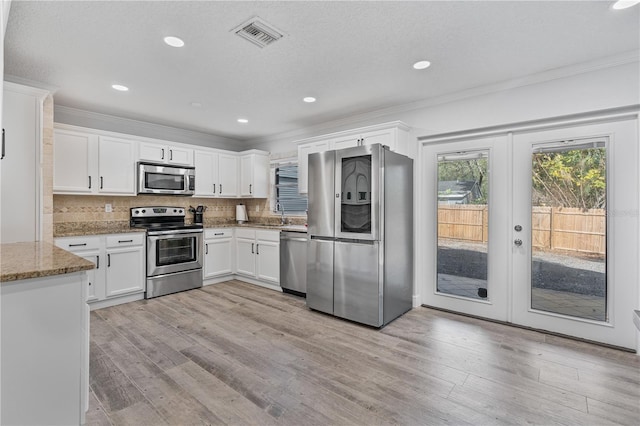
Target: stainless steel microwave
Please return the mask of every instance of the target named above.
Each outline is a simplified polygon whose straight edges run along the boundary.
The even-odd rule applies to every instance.
[[[192,196],[195,191],[195,168],[191,167],[182,167],[158,164],[140,162],[138,165],[138,170],[137,174],[138,180],[137,194],[153,194]]]

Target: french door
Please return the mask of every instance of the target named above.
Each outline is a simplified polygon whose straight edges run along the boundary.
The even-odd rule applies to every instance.
[[[426,260],[423,304],[619,346],[636,349],[635,330],[630,314],[638,304],[638,198],[639,194],[637,132],[636,120],[617,121],[555,129],[508,133],[496,136],[423,145],[423,204],[426,225],[423,252]]]

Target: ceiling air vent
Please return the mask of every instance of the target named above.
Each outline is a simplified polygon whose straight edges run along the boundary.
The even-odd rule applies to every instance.
[[[235,28],[231,31],[260,47],[260,49],[269,45],[283,37],[284,33],[278,30],[258,17],[254,17]]]

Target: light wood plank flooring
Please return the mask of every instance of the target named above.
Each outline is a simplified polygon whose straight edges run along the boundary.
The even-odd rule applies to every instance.
[[[308,310],[303,299],[235,281],[191,291],[94,311],[91,315],[91,400],[87,424],[139,425],[188,424],[281,425],[474,424],[562,424],[589,425],[640,424],[640,358],[634,354],[424,308],[416,308],[379,331]]]

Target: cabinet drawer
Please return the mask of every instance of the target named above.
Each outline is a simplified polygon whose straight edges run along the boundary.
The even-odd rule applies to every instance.
[[[245,228],[236,228],[236,237],[240,238],[251,239],[255,239],[256,234],[256,230],[255,229]]]
[[[142,233],[138,233],[134,234],[123,234],[108,236],[106,239],[106,248],[122,247],[131,246],[136,246],[143,245],[146,234]]]
[[[233,236],[233,229],[231,228],[224,228],[222,229],[205,229],[204,232],[204,238],[207,239],[230,238]]]
[[[260,230],[260,229],[255,231],[256,233],[256,238],[257,240],[279,242],[280,240],[280,231],[268,230]]]
[[[100,237],[94,236],[90,236],[88,237],[69,237],[59,238],[55,239],[55,245],[63,249],[71,252],[75,252],[89,250],[96,250],[100,248]]]

